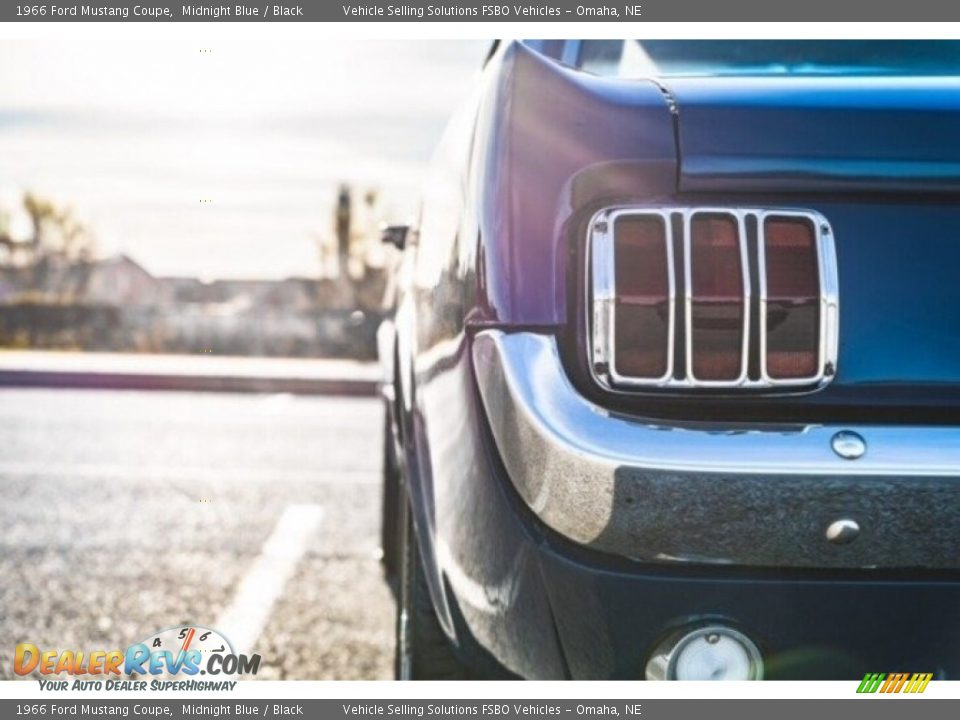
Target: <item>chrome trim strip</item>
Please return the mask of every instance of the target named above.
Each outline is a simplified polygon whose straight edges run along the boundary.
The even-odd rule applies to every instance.
[[[839,287],[834,236],[828,221],[819,213],[810,210],[712,207],[662,207],[616,206],[599,210],[591,219],[587,233],[587,257],[586,314],[588,326],[590,371],[595,381],[610,391],[638,389],[726,389],[806,391],[821,389],[836,375],[839,347]],[[615,278],[613,229],[616,218],[626,216],[658,216],[665,222],[668,249],[670,308],[668,343],[668,373],[659,378],[641,378],[623,375],[615,367]],[[769,376],[766,366],[766,315],[767,307],[765,259],[764,219],[771,216],[808,218],[816,228],[821,302],[819,350],[819,373],[808,379],[776,379]],[[744,292],[744,324],[741,375],[733,381],[704,381],[695,379],[692,369],[692,298],[690,258],[690,222],[695,214],[724,214],[736,219],[739,233]],[[676,312],[676,261],[673,251],[674,238],[671,218],[675,214],[682,216],[685,284],[684,298],[685,318],[683,330],[685,336],[684,379],[678,379],[674,349],[677,329]],[[751,299],[753,290],[750,278],[750,254],[746,230],[748,217],[757,222],[757,253],[758,275],[760,378],[749,379]]]
[[[616,415],[588,401],[574,389],[563,369],[555,337],[544,334],[487,330],[474,337],[473,356],[480,393],[499,454],[509,477],[524,501],[550,528],[572,540],[599,549],[648,560],[836,567],[899,566],[908,559],[929,566],[958,565],[955,554],[945,550],[960,537],[960,516],[951,510],[960,488],[960,427],[657,423]],[[840,509],[869,529],[871,542],[845,545],[841,550],[823,539],[823,532]],[[869,450],[858,460],[845,460],[832,451],[831,439],[840,430],[854,430],[866,439]],[[904,544],[900,532],[909,533],[914,523],[931,524],[937,534]],[[741,523],[745,532],[733,531]]]
[[[750,335],[751,286],[744,212],[720,208],[698,208],[684,211],[683,225],[685,298],[685,327],[686,369],[687,385],[691,387],[718,388],[730,388],[742,386],[748,382]],[[732,380],[712,381],[696,379],[693,370],[693,340],[692,311],[693,303],[691,250],[692,246],[692,222],[696,215],[725,215],[733,218],[737,226],[743,288],[743,321],[741,345],[741,367],[739,376]]]

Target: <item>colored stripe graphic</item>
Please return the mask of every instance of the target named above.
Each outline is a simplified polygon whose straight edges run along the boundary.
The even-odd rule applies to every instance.
[[[885,679],[886,675],[882,673],[867,673],[864,677],[860,685],[857,690],[858,693],[876,693],[881,683]]]
[[[866,673],[857,689],[857,693],[879,693],[884,694],[907,693],[916,694],[924,692],[932,677],[932,673]]]

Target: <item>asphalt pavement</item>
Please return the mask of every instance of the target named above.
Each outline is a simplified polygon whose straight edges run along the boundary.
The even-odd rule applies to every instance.
[[[0,389],[0,679],[12,679],[14,644],[28,641],[44,649],[106,650],[126,647],[158,630],[180,624],[225,625],[262,657],[259,679],[379,679],[392,677],[394,604],[378,565],[382,409],[377,399],[268,394],[242,394],[53,389]]]

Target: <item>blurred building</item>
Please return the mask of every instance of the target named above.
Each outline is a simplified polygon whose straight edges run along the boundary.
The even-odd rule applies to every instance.
[[[381,317],[378,303],[385,286],[385,273],[371,268],[361,278],[339,277],[323,279],[291,278],[280,280],[216,280],[208,283],[192,277],[155,277],[129,256],[119,255],[102,260],[70,263],[52,260],[41,270],[35,267],[0,268],[0,346],[39,348],[314,357],[374,357],[374,334]]]

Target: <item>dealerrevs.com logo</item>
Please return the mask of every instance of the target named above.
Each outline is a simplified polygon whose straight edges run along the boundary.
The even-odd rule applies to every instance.
[[[914,694],[923,693],[932,678],[932,673],[867,673],[857,689],[857,693],[870,693],[893,694],[899,693]]]
[[[225,636],[215,630],[199,626],[176,626],[154,633],[142,641],[122,649],[85,651],[74,650],[43,649],[32,643],[21,643],[16,646],[14,658],[14,671],[19,677],[39,673],[41,690],[232,690],[237,682],[231,678],[257,674],[262,656],[238,654]],[[56,678],[63,675],[70,676],[72,680]]]

